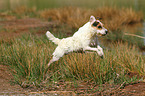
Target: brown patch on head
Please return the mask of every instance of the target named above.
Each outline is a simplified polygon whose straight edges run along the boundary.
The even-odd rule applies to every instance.
[[[100,22],[95,21],[92,25],[92,27],[96,28],[100,30],[102,29],[102,24],[101,26]]]
[[[102,28],[101,24],[100,24],[96,27],[101,30]]]

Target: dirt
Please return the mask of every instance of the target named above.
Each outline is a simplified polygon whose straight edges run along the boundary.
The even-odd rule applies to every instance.
[[[27,18],[23,19],[17,19],[5,21],[0,21],[0,40],[3,39],[5,40],[8,39],[16,37],[26,33],[31,33],[35,30],[40,32],[36,34],[40,34],[44,33],[44,30],[42,31],[37,30],[40,28],[46,29],[44,28],[48,28],[49,25],[49,27],[55,24],[51,22],[49,22],[43,21],[39,19],[31,18]]]
[[[134,84],[125,86],[125,87],[126,88],[122,89],[122,93],[124,94],[135,95],[140,95],[145,96],[145,82],[141,82]]]
[[[0,39],[4,39],[5,40],[9,38],[13,38],[17,36],[20,36],[22,34],[31,32],[30,31],[30,29],[43,28],[47,28],[53,26],[54,23],[50,22],[43,21],[38,19],[30,18],[24,18],[26,19],[21,19],[5,21],[0,21]],[[4,65],[0,65],[0,95],[8,94],[12,94],[17,93],[24,94],[28,93],[28,92],[32,94],[36,93],[40,95],[40,94],[45,93],[43,92],[30,92],[30,90],[28,89],[22,88],[20,85],[12,83],[13,77],[8,68],[8,66]],[[112,90],[108,91],[110,92],[104,91],[101,92],[97,95],[101,95],[106,94],[106,92],[110,95],[121,95],[130,96],[134,95],[134,96],[138,95],[141,96],[145,96],[145,82],[139,82],[135,84],[125,85],[125,87],[121,89],[118,87],[120,89]],[[44,92],[50,95],[50,93],[54,93],[52,95],[56,95],[56,93],[60,94],[64,92],[65,93],[73,95],[75,94],[72,92],[66,91],[68,92],[62,91],[47,91]],[[44,34],[44,30],[42,31],[37,32],[37,34]],[[81,90],[85,90],[85,86],[80,90],[79,89],[76,91],[80,91],[81,94]]]
[[[0,93],[7,92],[20,92],[24,90],[22,87],[16,84],[12,84],[11,79],[12,81],[13,77],[11,73],[9,72],[8,67],[9,66],[1,65],[0,66]]]

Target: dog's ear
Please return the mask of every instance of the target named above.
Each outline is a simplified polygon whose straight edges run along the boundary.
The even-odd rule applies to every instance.
[[[102,18],[100,17],[95,18],[98,20],[102,20]]]
[[[94,16],[91,16],[89,21],[92,25],[96,20]]]

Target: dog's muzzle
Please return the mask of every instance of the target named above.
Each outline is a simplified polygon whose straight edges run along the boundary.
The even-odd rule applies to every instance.
[[[100,36],[104,36],[107,35],[108,31],[106,28],[105,33],[106,34],[100,34]]]
[[[105,29],[105,34],[100,34],[103,36],[107,35],[108,31],[109,30]]]

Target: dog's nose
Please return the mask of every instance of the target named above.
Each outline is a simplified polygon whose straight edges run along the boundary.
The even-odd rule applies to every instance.
[[[106,35],[108,32],[108,30],[105,30]]]

